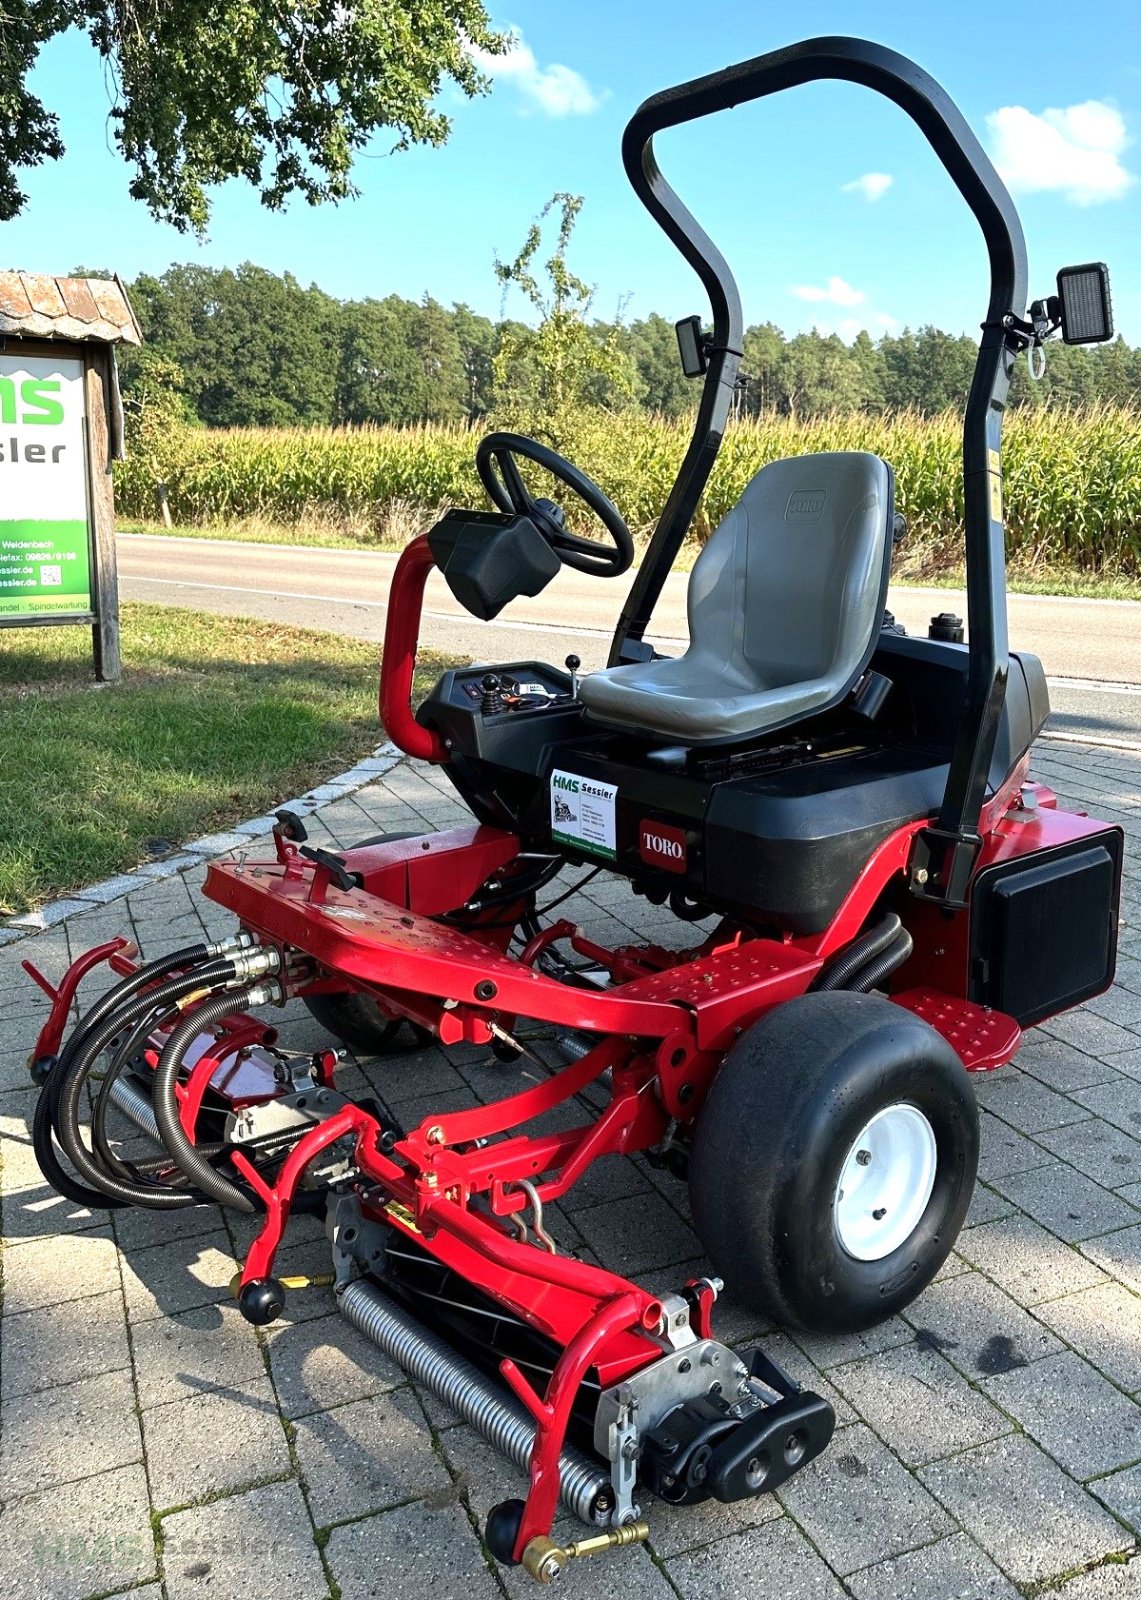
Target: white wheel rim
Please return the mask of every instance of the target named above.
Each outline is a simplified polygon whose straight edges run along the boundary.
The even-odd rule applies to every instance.
[[[881,1261],[900,1247],[916,1228],[926,1209],[934,1187],[937,1163],[935,1134],[926,1116],[913,1105],[901,1103],[882,1109],[864,1126],[845,1158],[835,1194],[833,1212],[835,1230],[843,1250],[856,1261]]]

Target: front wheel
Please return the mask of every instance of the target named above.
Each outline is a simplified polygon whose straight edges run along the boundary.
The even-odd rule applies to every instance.
[[[737,1296],[782,1323],[821,1333],[858,1332],[908,1305],[936,1275],[958,1236],[973,1193],[978,1157],[978,1114],[969,1077],[950,1045],[923,1020],[879,996],[840,992],[812,993],[775,1008],[750,1029],[727,1054],[697,1122],[690,1169],[691,1202],[697,1231],[719,1273]]]

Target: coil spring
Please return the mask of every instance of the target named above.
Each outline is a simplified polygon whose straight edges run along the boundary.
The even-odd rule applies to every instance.
[[[339,1298],[340,1311],[353,1326],[471,1425],[523,1471],[528,1471],[536,1432],[535,1424],[520,1404],[499,1390],[492,1380],[423,1327],[411,1315],[371,1283],[359,1279],[349,1284]],[[560,1497],[566,1507],[587,1524],[596,1525],[606,1520],[601,1505],[609,1501],[610,1478],[602,1467],[571,1446],[565,1446],[560,1456]]]

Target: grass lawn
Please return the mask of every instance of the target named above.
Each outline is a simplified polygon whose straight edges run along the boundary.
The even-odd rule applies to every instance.
[[[283,525],[258,518],[241,519],[232,523],[181,525],[168,529],[158,522],[119,522],[119,531],[211,540],[226,540],[322,548],[346,548],[361,551],[399,551],[414,533],[426,529],[433,519],[426,513],[422,527],[401,527],[402,538],[355,535],[330,523]],[[1074,596],[1091,598],[1141,600],[1141,579],[1133,576],[1045,565],[1024,568],[1012,563],[1007,570],[1007,587],[1013,593]],[[938,571],[915,559],[909,561],[906,543],[897,558],[895,582],[905,585],[958,589],[965,586],[965,570],[958,564]],[[675,564],[679,570],[689,570],[698,553],[697,546],[684,545]]]
[[[377,719],[378,652],[374,646],[324,633],[164,607],[126,604],[122,614],[123,683],[115,687],[92,684],[90,631],[82,627],[0,630],[0,913],[13,913],[164,854],[179,843],[266,811],[353,764],[382,738]],[[445,662],[424,652],[419,689],[426,690]]]

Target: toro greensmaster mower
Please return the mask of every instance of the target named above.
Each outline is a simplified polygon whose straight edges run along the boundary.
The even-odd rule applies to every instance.
[[[299,818],[282,811],[266,858],[212,864],[204,892],[236,915],[239,932],[135,967],[125,940],[91,950],[63,978],[37,1045],[36,1150],[49,1182],[81,1204],[172,1209],[213,1202],[261,1217],[237,1287],[242,1313],[259,1325],[281,1314],[286,1290],[273,1268],[292,1211],[326,1215],[337,1301],[346,1318],[530,1475],[525,1497],[496,1506],[485,1531],[491,1552],[548,1583],[575,1557],[647,1538],[653,1502],[736,1501],[773,1490],[829,1444],[834,1414],[757,1349],[742,1355],[716,1338],[714,1306],[721,1285],[782,1325],[830,1333],[862,1329],[902,1309],[928,1286],[957,1239],[975,1184],[979,1125],[969,1076],[1012,1060],[1024,1028],[1102,991],[1113,981],[1122,832],[1062,808],[1029,775],[1030,751],[1050,709],[1041,663],[1007,647],[1000,430],[1013,363],[1056,331],[1073,343],[1111,336],[1107,275],[1100,263],[1061,272],[1056,293],[1028,307],[1023,235],[1010,197],[961,115],[927,74],[894,52],[856,39],[823,37],[656,94],[628,123],[622,155],[633,190],[701,278],[713,316],[678,324],[683,367],[704,380],[693,438],[622,611],[607,668],[585,675],[529,660],[446,672],[415,714],[410,699],[424,581],[434,567],[477,618],[543,589],[563,564],[610,579],[630,568],[635,547],[618,509],[581,470],[531,438],[496,432],[475,453],[494,510],[453,510],[404,551],[392,579],[380,688],[382,724],[402,751],[442,767],[474,815],[470,827],[369,841],[340,855],[308,844]],[[668,660],[644,642],[654,605],[697,508],[729,417],[744,332],[738,291],[724,260],[659,172],[652,141],[660,130],[820,78],[852,81],[890,98],[917,123],[982,227],[992,283],[963,431],[967,627],[943,615],[927,637],[908,637],[884,611],[897,519],[891,465],[865,452],[810,455],[765,465],[706,543],[688,581],[689,648]],[[688,1182],[694,1225],[717,1275],[655,1293],[557,1247],[542,1218],[600,1156],[642,1155]],[[336,1047],[305,1057],[282,1050],[264,1011],[296,997],[355,1050],[384,1052],[400,1028],[528,1059],[528,1088],[406,1128],[380,1104],[339,1090]],[[691,948],[608,947],[537,910],[544,888],[566,864],[605,868],[694,928]],[[569,530],[562,508],[526,487],[521,461],[544,467],[602,523],[606,541]],[[107,1130],[112,1105],[154,1136],[154,1160],[127,1159]],[[66,1032],[79,981],[105,961],[121,979]],[[560,1501],[588,1527],[566,1544],[551,1533]]]

